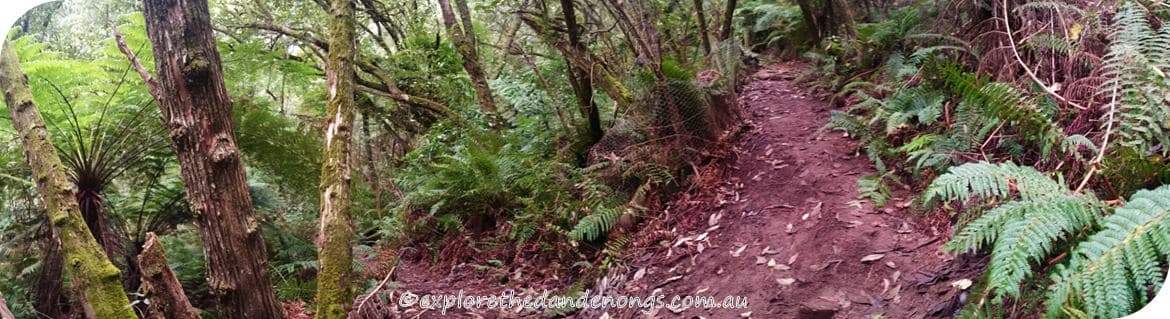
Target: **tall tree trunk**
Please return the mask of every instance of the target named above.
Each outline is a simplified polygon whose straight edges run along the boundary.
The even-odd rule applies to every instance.
[[[3,88],[4,97],[11,114],[11,120],[19,136],[38,191],[42,195],[48,219],[61,239],[61,247],[67,257],[72,283],[80,295],[87,318],[135,318],[135,314],[129,306],[129,299],[123,290],[119,271],[104,254],[101,247],[90,233],[81,215],[78,203],[73,196],[72,186],[62,169],[62,163],[52,143],[44,122],[33,101],[27,78],[20,67],[16,53],[11,44],[5,41],[0,58],[0,84]]]
[[[324,152],[321,175],[321,190],[319,246],[319,271],[317,277],[317,318],[324,319],[345,318],[352,300],[350,283],[352,279],[352,249],[351,242],[354,232],[351,219],[351,140],[355,105],[354,90],[354,74],[355,42],[353,13],[354,9],[351,0],[331,0],[329,27],[329,48],[326,72],[328,97],[326,111],[327,124],[324,139]]]
[[[146,318],[155,319],[199,319],[198,314],[191,305],[182,287],[168,263],[163,246],[154,233],[147,233],[146,242],[142,247],[142,252],[137,258],[137,264],[142,268],[142,289],[145,296],[150,302],[147,306],[149,310]]]
[[[494,116],[496,109],[493,99],[493,95],[482,67],[479,63],[477,51],[477,43],[471,22],[470,13],[467,7],[466,0],[455,0],[459,11],[461,22],[458,26],[449,0],[438,0],[444,25],[448,31],[449,35],[462,57],[462,64],[472,81],[481,110],[489,120],[489,125],[495,126]]]
[[[719,41],[724,41],[730,38],[733,28],[734,20],[733,22],[735,7],[736,9],[736,0],[728,0],[726,8],[724,14],[724,19],[721,32],[719,37]]]
[[[209,291],[216,297],[220,318],[280,318],[281,312],[268,271],[266,248],[262,238],[247,183],[244,166],[237,146],[231,114],[232,104],[224,84],[220,59],[211,27],[207,0],[145,0],[143,6],[148,37],[153,45],[158,77],[157,83],[144,72],[140,72],[146,83],[155,83],[155,96],[179,161],[182,180],[202,239],[207,260]]]
[[[580,63],[575,66],[571,58],[569,64],[567,62],[570,81],[583,116],[588,120],[588,130],[589,146],[599,141],[603,134],[600,119],[600,112],[593,98],[593,89],[590,75],[586,69],[581,68]],[[580,37],[581,29],[576,20],[573,0],[561,0],[562,11],[566,24],[569,42],[569,46],[573,51],[582,52],[588,50]]]
[[[695,0],[693,1],[698,23],[700,37],[702,42],[703,48],[705,55],[710,55],[712,50],[712,46],[708,32],[708,28],[704,11],[703,0]]]

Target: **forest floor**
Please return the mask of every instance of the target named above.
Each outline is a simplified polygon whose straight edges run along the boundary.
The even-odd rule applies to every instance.
[[[796,82],[805,66],[794,62],[767,65],[756,73],[739,98],[748,128],[735,143],[736,156],[724,170],[722,182],[704,193],[679,199],[701,203],[688,213],[706,222],[691,228],[673,230],[680,235],[666,247],[655,246],[636,253],[626,264],[628,277],[612,294],[643,295],[658,290],[660,294],[714,296],[720,303],[726,295],[748,297],[748,309],[662,309],[649,313],[640,310],[610,311],[610,316],[625,318],[657,317],[706,318],[917,318],[952,317],[963,291],[952,284],[963,279],[975,280],[979,263],[956,262],[950,254],[938,252],[947,231],[945,224],[909,211],[908,190],[898,190],[885,208],[875,208],[867,201],[858,200],[857,179],[874,172],[871,163],[857,152],[857,143],[838,132],[818,132],[829,121],[829,103],[809,94]],[[597,313],[585,312],[585,318]]]
[[[857,151],[858,143],[837,132],[819,132],[829,119],[829,103],[807,91],[797,80],[807,65],[791,62],[767,65],[754,74],[740,96],[745,128],[730,143],[731,155],[711,169],[692,177],[692,187],[665,205],[662,212],[650,215],[642,228],[630,236],[632,244],[623,254],[622,262],[592,286],[591,294],[639,296],[664,295],[668,305],[672,296],[713,296],[719,303],[727,296],[747,297],[747,309],[584,309],[569,315],[582,318],[922,318],[952,317],[965,298],[963,291],[978,274],[983,261],[965,261],[939,250],[949,231],[948,222],[910,212],[909,189],[898,189],[885,208],[874,208],[868,200],[858,200],[857,179],[875,172],[870,162]],[[556,278],[535,282],[502,279],[529,267],[522,259],[514,272],[491,275],[464,264],[446,275],[429,271],[425,260],[400,264],[394,285],[416,293],[454,293],[464,288],[470,293],[498,293],[503,286],[524,290],[555,286]],[[508,318],[541,316],[534,312],[452,310],[445,315],[376,302],[363,308],[359,317],[439,317]]]

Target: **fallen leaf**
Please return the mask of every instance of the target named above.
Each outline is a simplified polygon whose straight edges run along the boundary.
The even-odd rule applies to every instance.
[[[787,263],[788,264],[790,265],[794,263],[799,255],[799,253],[797,253],[790,257]]]
[[[775,259],[771,259],[767,262],[767,266],[771,268],[771,267],[775,267],[777,265],[777,261],[776,263]]]
[[[680,275],[676,275],[678,276],[675,276],[668,278],[661,283],[662,284],[664,284],[672,282],[683,278],[685,276]]]
[[[778,284],[786,286],[795,283],[796,280],[793,278],[781,278],[776,280]]]
[[[961,290],[965,290],[969,288],[973,283],[970,279],[961,279],[951,283],[952,286]]]
[[[892,261],[888,261],[884,264],[888,267],[892,269],[896,269],[896,266],[894,262]]]
[[[761,256],[757,256],[756,259],[756,263],[757,265],[766,263],[767,261],[767,259]]]
[[[876,261],[881,259],[886,255],[882,254],[871,254],[866,256],[865,256],[859,261],[864,262],[869,262]]]
[[[730,251],[730,255],[734,257],[740,257],[743,251],[746,249],[747,245],[742,245],[737,249],[733,251]]]
[[[760,255],[769,255],[778,253],[778,251],[772,251],[770,248],[770,246],[766,246],[760,253]]]

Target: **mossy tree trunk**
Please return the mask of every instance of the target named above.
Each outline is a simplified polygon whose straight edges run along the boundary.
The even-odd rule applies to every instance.
[[[191,305],[181,285],[169,265],[163,246],[154,233],[147,233],[145,243],[142,247],[142,253],[137,256],[137,263],[142,271],[142,292],[150,302],[147,306],[149,310],[146,317],[153,319],[199,319],[198,313]]]
[[[353,14],[354,9],[351,0],[331,0],[329,24],[329,47],[326,70],[327,96],[326,116],[328,120],[324,138],[324,152],[321,175],[321,189],[319,245],[318,249],[319,269],[317,277],[317,318],[322,319],[346,318],[348,308],[352,303],[350,283],[352,279],[352,249],[351,242],[354,232],[351,219],[351,140],[355,109],[354,82],[355,36]]]
[[[78,203],[73,195],[72,185],[65,175],[61,161],[52,143],[43,119],[36,107],[25,75],[20,67],[16,53],[11,44],[5,41],[0,58],[0,84],[3,88],[5,100],[10,110],[12,122],[20,138],[26,159],[31,169],[38,192],[42,195],[48,219],[60,237],[61,245],[73,284],[80,296],[87,318],[135,318],[127,296],[123,290],[119,271],[110,261],[89,231],[81,215]]]
[[[477,101],[480,105],[480,109],[489,120],[489,125],[495,125],[494,115],[496,111],[493,94],[487,81],[486,75],[478,59],[478,45],[472,25],[469,10],[465,0],[455,0],[460,15],[458,23],[449,0],[438,0],[444,25],[452,41],[462,58],[463,67],[471,79],[476,93]]]
[[[152,90],[159,106],[165,126],[169,129],[173,146],[178,159],[187,197],[199,228],[207,260],[209,290],[216,299],[219,318],[278,318],[282,315],[268,271],[267,255],[245,176],[245,170],[236,141],[231,113],[232,105],[224,84],[222,67],[211,27],[207,0],[145,0],[143,6],[148,38],[152,43],[158,77],[156,82],[149,74],[140,71],[146,83],[155,83],[158,87]]]

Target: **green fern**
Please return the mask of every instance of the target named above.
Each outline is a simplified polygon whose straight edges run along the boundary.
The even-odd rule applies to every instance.
[[[869,175],[858,179],[857,183],[859,198],[867,198],[872,202],[875,207],[882,207],[886,205],[891,196],[891,192],[889,186],[885,181],[889,174],[889,173],[881,175]]]
[[[1017,6],[1012,10],[1017,12],[1027,10],[1058,10],[1062,12],[1070,12],[1082,16],[1085,14],[1084,10],[1072,3],[1052,1],[1039,1],[1035,2],[1030,2]]]
[[[973,198],[982,198],[992,203],[996,200],[1003,202],[960,227],[952,239],[943,248],[948,251],[991,250],[991,260],[986,278],[986,289],[994,294],[1018,298],[1023,297],[1026,280],[1035,276],[1035,265],[1043,263],[1058,252],[1070,246],[1071,258],[1055,266],[1050,276],[1052,283],[1047,289],[1047,317],[1120,317],[1128,314],[1152,297],[1147,291],[1152,287],[1156,292],[1165,275],[1162,267],[1170,250],[1170,185],[1151,191],[1145,190],[1135,193],[1125,206],[1108,213],[1108,207],[1092,195],[1071,192],[1063,182],[1050,179],[1037,170],[1008,163],[999,164],[977,163],[955,167],[932,183],[926,193],[927,199],[955,200],[966,201]]]
[[[1156,189],[1139,191],[1132,196],[1127,204],[1115,210],[1113,214],[1103,218],[1101,230],[1079,244],[1068,263],[1057,267],[1052,278],[1054,282],[1048,292],[1048,317],[1070,316],[1082,312],[1089,317],[1119,317],[1124,316],[1141,307],[1152,295],[1147,293],[1151,287],[1153,292],[1158,292],[1165,277],[1163,268],[1170,250],[1170,184]]]
[[[599,207],[595,212],[581,219],[568,235],[569,238],[576,241],[593,241],[613,228],[622,214],[622,211],[603,207]]]
[[[1103,76],[1107,78],[1099,92],[1110,99],[1111,118],[1117,123],[1118,142],[1122,145],[1135,148],[1144,153],[1153,151],[1161,144],[1163,154],[1170,154],[1170,131],[1166,128],[1170,123],[1170,80],[1165,73],[1170,72],[1170,27],[1155,32],[1148,21],[1144,10],[1131,1],[1121,7],[1115,16],[1110,37],[1112,42],[1106,55]]]
[[[924,198],[927,203],[931,203],[935,201],[965,201],[974,197],[1007,199],[1015,195],[1024,200],[1031,200],[1068,191],[1063,181],[1055,181],[1032,168],[1018,166],[1011,162],[994,164],[985,162],[967,164],[951,168],[949,172],[935,179],[925,193]]]

